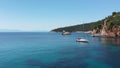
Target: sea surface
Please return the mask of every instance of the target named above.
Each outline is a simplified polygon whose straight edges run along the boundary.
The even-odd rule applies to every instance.
[[[47,32],[5,32],[3,33],[4,32],[0,33],[0,68],[120,68],[120,39],[116,38],[109,38],[91,37],[91,35],[90,34],[78,33],[73,33],[70,35],[61,35],[61,33]],[[80,37],[81,38],[89,39],[89,43],[76,42],[76,39]]]

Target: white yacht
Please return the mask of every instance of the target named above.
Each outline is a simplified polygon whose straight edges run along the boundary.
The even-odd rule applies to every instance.
[[[70,35],[72,33],[68,32],[67,32],[63,30],[62,35]]]
[[[77,41],[75,42],[89,42],[87,39],[79,38],[75,40]]]
[[[77,37],[76,42],[90,42],[86,39],[82,38],[78,38]],[[83,32],[84,30],[84,23],[83,25]],[[85,33],[84,32],[84,34],[85,34]]]

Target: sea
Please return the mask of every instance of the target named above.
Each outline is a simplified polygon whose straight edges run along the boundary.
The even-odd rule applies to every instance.
[[[70,35],[61,35],[61,33],[49,32],[1,32],[0,35],[0,68],[120,68],[120,38],[108,38],[96,37],[92,37],[91,34],[85,34],[81,32],[79,33],[73,33]],[[78,38],[84,38],[88,40],[90,41],[88,42],[76,42],[77,37]]]

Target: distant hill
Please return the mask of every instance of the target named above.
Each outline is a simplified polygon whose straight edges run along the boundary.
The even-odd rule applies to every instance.
[[[63,30],[71,32],[82,31],[88,31],[93,29],[97,29],[96,28],[101,26],[103,24],[104,20],[108,19],[107,20],[107,24],[108,22],[111,26],[112,29],[112,26],[117,25],[119,25],[120,27],[120,12],[113,12],[112,15],[109,16],[104,19],[94,22],[83,24],[70,26],[59,28],[51,30],[52,31],[58,32],[62,32]]]

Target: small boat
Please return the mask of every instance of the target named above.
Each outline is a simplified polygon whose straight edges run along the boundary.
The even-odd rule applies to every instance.
[[[72,33],[68,32],[63,32],[62,35],[70,35]]]
[[[88,40],[87,39],[79,38],[75,41],[78,42],[88,42]]]
[[[76,42],[85,42],[87,43],[90,42],[86,39],[82,38],[78,38],[77,37]],[[84,30],[84,23],[83,25],[83,32]]]
[[[102,35],[100,34],[93,34],[90,36],[95,37],[100,37]]]
[[[62,35],[70,35],[72,33],[68,32],[67,32],[63,30]]]

